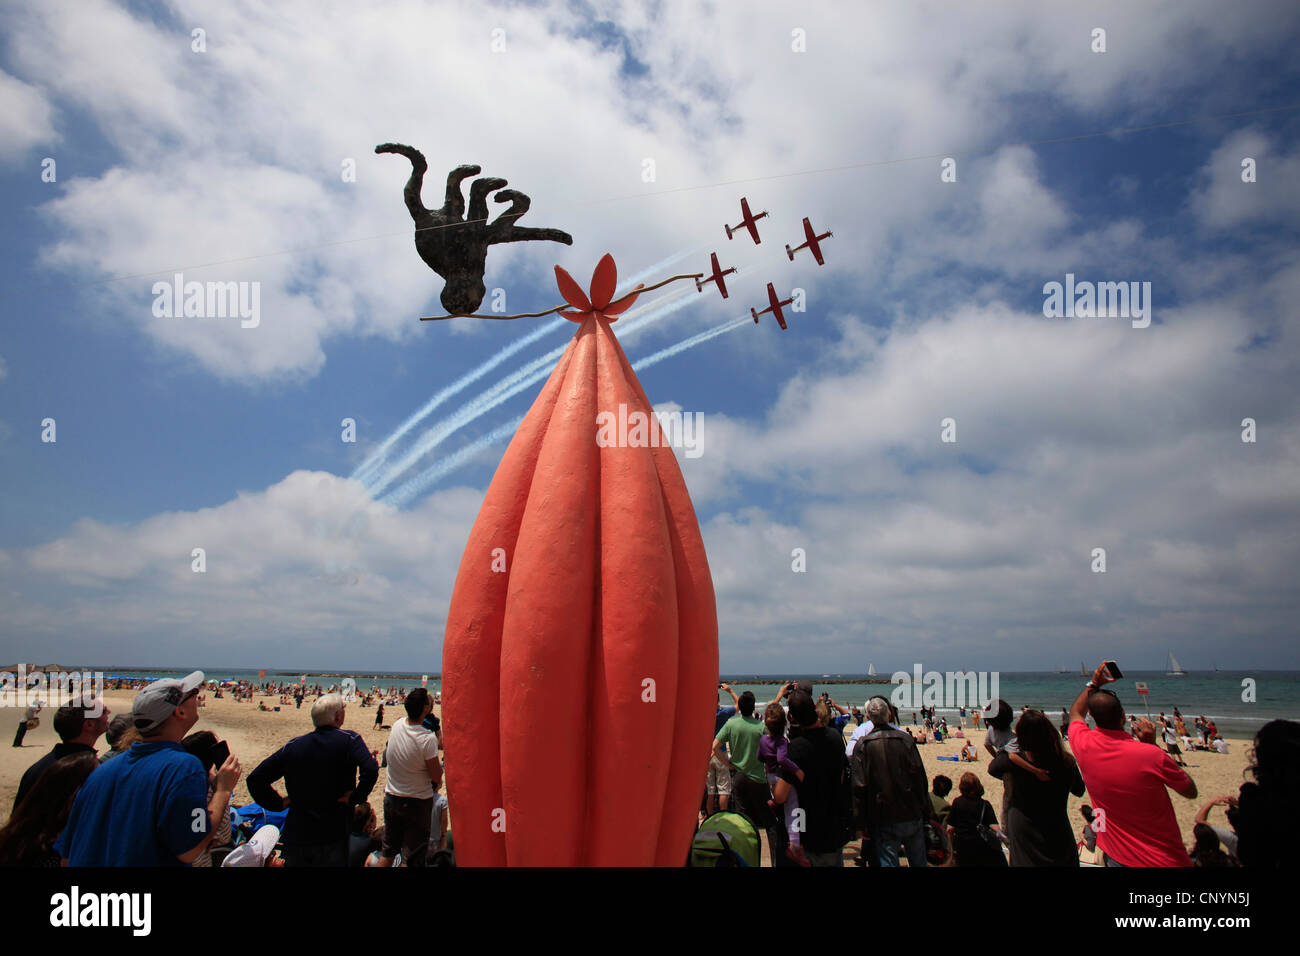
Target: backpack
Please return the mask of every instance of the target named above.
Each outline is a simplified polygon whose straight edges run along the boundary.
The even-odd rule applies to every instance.
[[[761,853],[758,833],[752,822],[743,814],[736,811],[721,811],[710,816],[701,823],[692,842],[688,865],[692,867],[759,867],[761,860]]]

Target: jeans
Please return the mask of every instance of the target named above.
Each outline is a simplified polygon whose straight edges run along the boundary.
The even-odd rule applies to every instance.
[[[897,867],[899,863],[899,846],[904,847],[910,868],[927,866],[925,829],[921,818],[910,821],[879,824],[872,829],[871,836],[872,845],[875,853],[875,865],[879,867]]]

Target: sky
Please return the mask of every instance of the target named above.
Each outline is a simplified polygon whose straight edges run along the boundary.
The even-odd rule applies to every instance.
[[[559,263],[583,284],[606,251],[637,282],[734,265],[727,299],[683,281],[650,296],[613,327],[633,363],[715,329],[717,334],[639,371],[656,408],[703,415],[698,456],[678,454],[702,529],[716,591],[724,673],[1049,669],[1113,657],[1129,670],[1162,668],[1171,649],[1186,668],[1300,668],[1300,347],[1300,119],[1299,8],[1287,2],[1050,5],[1011,2],[946,4],[616,3],[122,3],[82,0],[0,8],[0,474],[0,659],[40,664],[438,670],[449,598],[466,536],[509,437],[575,327],[552,320],[418,322],[439,313],[443,282],[419,259],[401,192],[411,165],[374,145],[407,142],[426,154],[425,205],[438,206],[447,170],[472,162],[533,200],[520,225],[565,229],[575,240],[493,246],[484,283],[515,313],[558,305],[552,267]],[[257,320],[168,315],[154,286],[175,277],[258,289]],[[1047,314],[1045,285],[1075,281],[1139,283],[1149,318]],[[785,329],[747,319],[768,284],[803,301]],[[805,216],[824,233],[822,268],[805,251],[787,259]],[[725,237],[745,195],[763,241]],[[443,399],[386,450],[383,470],[368,465],[393,432],[440,394]]]

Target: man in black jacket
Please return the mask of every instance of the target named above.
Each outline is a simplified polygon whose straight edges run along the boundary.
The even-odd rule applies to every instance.
[[[294,739],[261,763],[246,779],[250,795],[267,811],[290,810],[282,834],[286,866],[346,866],[349,828],[353,806],[365,803],[378,778],[378,764],[358,733],[341,729],[345,715],[345,703],[340,694],[329,694],[319,698],[310,709],[315,731]],[[281,797],[272,785],[283,776],[288,796]]]
[[[867,718],[875,725],[873,731],[859,740],[850,761],[855,825],[869,835],[874,855],[874,866],[898,867],[900,845],[904,848],[911,867],[926,866],[925,822],[933,816],[926,773],[914,740],[910,734],[889,727],[889,703],[884,698],[874,697],[867,703]]]
[[[774,802],[784,803],[792,787],[797,792],[802,826],[801,842],[808,861],[812,866],[843,866],[842,849],[848,839],[849,811],[846,762],[842,734],[830,728],[819,726],[814,702],[810,694],[802,690],[795,690],[789,694],[789,717],[791,725],[787,757],[804,773],[802,781],[783,772],[773,790]]]

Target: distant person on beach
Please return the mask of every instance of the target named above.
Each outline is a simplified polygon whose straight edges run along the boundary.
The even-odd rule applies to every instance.
[[[799,805],[804,812],[803,852],[807,865],[818,867],[839,867],[843,865],[843,848],[849,837],[849,798],[846,761],[842,748],[843,735],[833,728],[818,726],[812,695],[799,689],[789,695],[789,716],[790,724],[789,759],[801,772],[793,774],[787,766],[781,767],[780,779],[773,785],[773,800],[782,804],[797,794]]]
[[[981,718],[981,712],[977,709],[973,708],[971,714],[972,724],[972,728],[977,731],[980,728]]]
[[[340,694],[328,694],[318,698],[309,709],[314,731],[293,739],[258,765],[248,778],[249,795],[267,811],[289,810],[281,836],[286,867],[329,867],[346,865],[352,807],[366,802],[378,778],[378,765],[358,733],[342,729],[346,716],[346,703]],[[286,794],[282,797],[273,785],[284,778]]]
[[[60,866],[60,857],[53,847],[63,830],[73,805],[76,794],[98,765],[92,750],[80,750],[58,759],[49,766],[23,800],[15,808],[4,828],[0,830],[0,866],[55,867]]]
[[[772,797],[762,762],[759,757],[759,748],[765,729],[763,721],[754,715],[755,699],[753,692],[746,691],[738,697],[736,714],[728,719],[716,736],[713,745],[713,755],[724,761],[732,772],[731,781],[732,795],[739,810],[747,815],[756,826],[768,831],[769,851],[774,863],[779,847],[784,841],[773,832],[776,822],[769,803]]]
[[[79,790],[66,826],[55,847],[68,866],[188,866],[210,845],[214,834],[213,822],[227,811],[230,796],[242,773],[239,761],[231,754],[218,770],[216,793],[209,801],[206,775],[198,758],[186,752],[180,742],[198,720],[197,696],[203,681],[203,673],[196,671],[184,678],[153,681],[136,694],[132,707],[133,721],[142,738],[128,753],[102,764]]]
[[[73,754],[88,752],[94,756],[99,738],[107,731],[110,721],[110,709],[99,700],[99,708],[76,705],[62,706],[56,711],[53,722],[54,730],[61,740],[51,750],[28,768],[21,778],[14,802],[15,809],[44,773],[58,760]],[[97,716],[88,716],[96,709],[100,710]]]
[[[1291,865],[1293,859],[1289,840],[1279,836],[1279,825],[1288,820],[1300,786],[1300,723],[1286,720],[1271,720],[1256,733],[1252,753],[1252,763],[1246,773],[1254,779],[1242,784],[1235,806],[1229,809],[1228,818],[1238,836],[1237,856],[1244,867],[1277,868]]]
[[[407,695],[404,702],[405,716],[394,720],[387,747],[387,780],[384,799],[384,842],[379,866],[391,866],[399,851],[407,867],[423,867],[426,862],[435,793],[442,781],[442,769],[438,756],[438,737],[421,724],[432,710],[433,700],[425,688],[417,687]]]
[[[857,741],[850,762],[855,826],[870,837],[876,867],[898,867],[900,844],[904,847],[910,867],[926,866],[925,821],[934,816],[925,769],[914,739],[908,734],[889,725],[889,704],[884,698],[874,697],[867,703],[867,716],[874,729]]]
[[[374,729],[382,729],[384,725],[384,704],[381,702],[378,706],[376,713],[374,724]]]
[[[1003,821],[1008,834],[1011,866],[1078,866],[1077,846],[1067,811],[1068,795],[1084,796],[1085,787],[1076,762],[1063,748],[1061,737],[1049,718],[1041,712],[1029,710],[1017,722],[1016,735],[1020,748],[1020,758],[1047,774],[1046,779],[1017,765],[1010,751],[1002,750],[989,766],[989,774],[1005,781],[1009,777],[1014,779],[1008,814]]]
[[[1177,735],[1175,730],[1169,721],[1165,721],[1162,734],[1167,753],[1174,759],[1176,764],[1181,767],[1185,767],[1186,764],[1182,757]]]
[[[788,756],[789,743],[786,738],[787,715],[779,702],[774,701],[767,704],[764,715],[765,734],[761,738],[759,746],[759,757],[764,766],[769,786],[775,788],[782,772],[793,775],[800,782],[806,775]],[[800,866],[810,866],[801,844],[798,790],[791,792],[782,804],[783,817],[787,835],[786,855]]]
[[[965,772],[958,783],[959,796],[953,800],[947,819],[948,832],[952,842],[956,865],[960,867],[1003,867],[1007,865],[998,834],[998,821],[992,806],[984,797],[984,789],[977,775],[971,772]]]
[[[39,723],[39,714],[45,703],[38,698],[29,701],[18,724],[12,746],[21,748],[27,731]]]
[[[1123,732],[1124,710],[1117,696],[1103,686],[1113,680],[1105,663],[1098,667],[1071,707],[1070,744],[1093,803],[1105,816],[1105,827],[1098,830],[1098,841],[1108,866],[1191,866],[1167,788],[1191,800],[1197,796],[1196,784],[1168,755],[1155,746],[1156,728],[1150,721],[1138,720],[1135,724],[1138,740]],[[1089,730],[1083,718],[1090,713],[1097,728]]]
[[[978,762],[978,751],[973,741],[968,740],[960,752],[960,757],[963,762]]]

